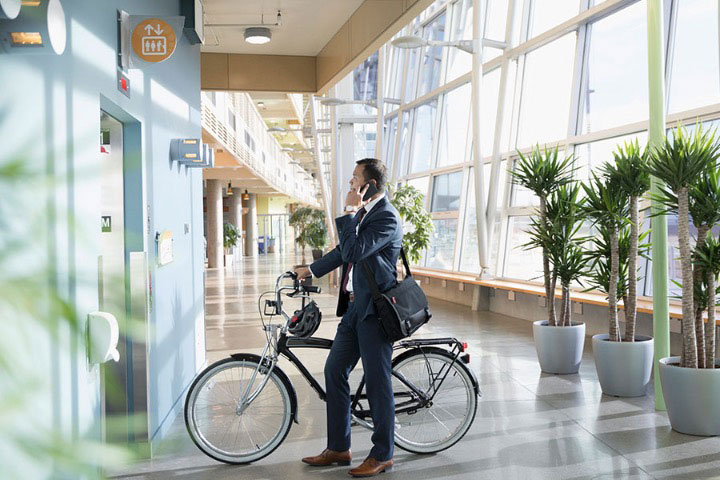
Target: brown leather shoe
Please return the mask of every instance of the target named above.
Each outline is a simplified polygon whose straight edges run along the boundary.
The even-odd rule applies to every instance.
[[[339,452],[327,449],[325,449],[319,456],[305,457],[301,461],[312,466],[328,466],[336,463],[340,465],[346,466],[350,465],[352,457],[350,450]]]
[[[361,465],[347,472],[354,477],[371,477],[392,469],[393,463],[392,459],[383,462],[379,462],[371,457],[367,457]]]

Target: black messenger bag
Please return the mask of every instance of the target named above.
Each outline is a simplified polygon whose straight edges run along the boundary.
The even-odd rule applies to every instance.
[[[380,292],[372,272],[366,262],[361,262],[371,288],[374,304],[384,332],[389,341],[394,342],[410,336],[423,325],[428,322],[432,315],[429,310],[428,302],[425,294],[412,276],[404,250],[401,247],[401,255],[406,272],[405,278],[393,287],[384,292]]]

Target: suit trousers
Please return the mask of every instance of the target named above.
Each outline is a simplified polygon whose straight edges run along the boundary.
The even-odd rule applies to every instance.
[[[365,386],[371,411],[374,428],[372,437],[373,447],[369,455],[379,461],[385,461],[393,458],[394,440],[394,398],[392,388],[392,345],[385,337],[378,318],[374,316],[359,318],[355,313],[355,302],[351,302],[338,327],[337,332],[324,368],[327,400],[327,415],[328,449],[336,451],[350,450],[351,440],[350,426],[351,424],[349,374],[361,358],[365,377]]]

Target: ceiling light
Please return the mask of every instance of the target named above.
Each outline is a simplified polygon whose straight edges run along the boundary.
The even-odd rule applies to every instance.
[[[271,41],[272,35],[270,29],[265,27],[251,27],[245,29],[244,36],[245,42],[252,44],[265,44]]]
[[[13,14],[17,17],[10,22],[0,22],[0,47],[10,54],[62,54],[65,50],[67,38],[67,31],[65,15],[60,0],[49,0],[41,2],[21,2],[22,9],[17,12],[17,2],[6,0],[0,0],[0,19],[9,19]]]
[[[279,126],[273,126],[269,128],[268,129],[267,131],[271,133],[280,132],[286,132],[287,130],[286,128]]]
[[[257,104],[258,108],[265,110],[266,106],[265,102],[261,101],[260,100]]]
[[[21,7],[21,0],[0,0],[0,19],[6,19],[11,20],[17,17],[20,11]]]
[[[228,196],[232,196],[233,195],[232,186],[231,188],[231,184],[229,181],[227,189],[227,194]]]
[[[428,41],[422,37],[416,36],[401,36],[391,41],[392,45],[398,48],[415,48],[422,47],[428,45]]]
[[[243,195],[242,194],[242,199],[245,200],[249,200],[249,196],[248,191],[246,188],[245,191]]]

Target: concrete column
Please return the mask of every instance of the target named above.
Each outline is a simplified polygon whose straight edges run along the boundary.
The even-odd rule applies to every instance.
[[[249,198],[246,202],[246,207],[248,208],[248,212],[245,217],[245,229],[246,233],[245,242],[245,256],[258,256],[257,231],[256,232],[257,217],[256,194],[248,194]]]
[[[237,190],[235,194],[229,197],[229,222],[231,223],[241,232],[243,228],[242,225],[243,216],[242,211],[242,196]],[[244,246],[241,240],[236,247],[236,250],[241,256]]]
[[[208,261],[208,268],[216,268],[223,267],[223,208],[222,185],[219,180],[207,180],[207,188],[206,192],[207,198],[207,216],[208,222],[207,239]]]
[[[668,292],[667,217],[663,215],[653,216],[651,221],[652,239],[653,283],[653,325],[655,368],[654,372],[655,406],[657,410],[666,410],[658,368],[658,359],[670,356],[670,349]],[[665,134],[665,84],[664,80],[665,64],[663,5],[662,0],[649,0],[647,4],[648,38],[649,119],[649,129],[648,148],[657,148],[663,143]],[[657,178],[651,177],[651,194],[659,195],[663,185]],[[651,211],[655,214],[661,210],[663,206],[653,199]]]

